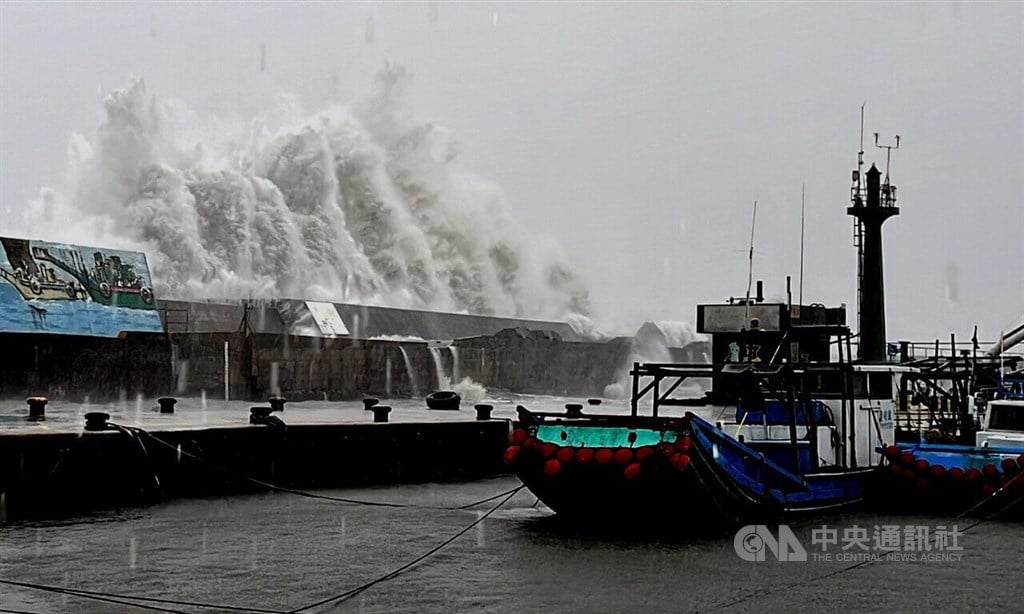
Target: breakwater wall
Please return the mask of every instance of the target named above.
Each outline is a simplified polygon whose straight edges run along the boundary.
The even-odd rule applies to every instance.
[[[257,425],[154,431],[150,434],[112,430],[93,432],[0,432],[0,509],[7,520],[75,514],[113,506],[140,505],[178,497],[214,496],[266,491],[246,477],[289,488],[340,488],[403,482],[473,480],[504,472],[501,456],[508,440],[508,420],[481,421],[409,422],[350,424]]]
[[[39,395],[60,399],[102,401],[166,395],[224,397],[225,383],[229,399],[264,399],[275,393],[294,400],[350,400],[365,395],[394,397],[421,396],[439,388],[437,363],[445,378],[457,380],[468,377],[489,389],[524,393],[596,396],[619,377],[628,364],[633,340],[623,337],[603,342],[568,342],[549,332],[510,328],[495,335],[457,339],[448,346],[432,346],[424,342],[309,337],[289,335],[223,333],[129,334],[117,338],[24,334],[0,334],[0,397],[20,397]]]

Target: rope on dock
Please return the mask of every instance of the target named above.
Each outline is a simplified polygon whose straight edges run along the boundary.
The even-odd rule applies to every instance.
[[[498,503],[474,521],[433,548],[409,562],[382,576],[342,593],[321,600],[296,609],[291,610],[286,614],[298,614],[329,603],[339,604],[359,594],[380,583],[393,579],[438,552],[481,523],[503,506],[526,486],[522,485],[514,489]]]
[[[130,432],[143,434],[155,442],[193,460],[210,466],[226,474],[235,476],[249,482],[273,491],[286,493],[308,498],[347,504],[379,507],[398,508],[424,509],[446,511],[465,511],[517,491],[520,487],[516,487],[471,503],[456,507],[434,506],[427,505],[384,502],[331,496],[290,488],[274,484],[252,477],[183,449],[179,446],[161,439],[143,429],[136,427],[128,427],[111,424],[119,429]]]

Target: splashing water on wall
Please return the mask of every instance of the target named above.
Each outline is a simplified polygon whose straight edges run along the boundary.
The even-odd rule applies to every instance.
[[[195,126],[211,123],[177,103],[150,96],[142,79],[105,99],[106,118],[92,142],[77,133],[70,140],[68,181],[63,191],[46,189],[12,223],[21,234],[144,250],[148,255],[156,289],[164,297],[193,298],[288,297],[539,318],[556,318],[589,313],[588,290],[560,248],[514,225],[498,189],[459,165],[456,145],[445,129],[415,120],[401,101],[409,76],[400,65],[387,64],[379,74],[377,91],[357,103],[304,116],[293,103],[234,132],[223,127],[197,136]]]

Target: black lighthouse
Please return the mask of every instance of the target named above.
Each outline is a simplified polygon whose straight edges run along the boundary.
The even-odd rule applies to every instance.
[[[881,225],[889,218],[899,214],[899,209],[896,205],[896,189],[889,181],[888,172],[883,183],[881,179],[881,173],[873,164],[866,174],[866,191],[855,189],[852,205],[846,211],[857,219],[857,240],[860,261],[859,298],[860,332],[859,358],[866,362],[881,362],[886,360],[886,336]]]

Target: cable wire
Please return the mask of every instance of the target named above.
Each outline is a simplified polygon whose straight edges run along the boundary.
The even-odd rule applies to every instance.
[[[185,606],[262,614],[281,614],[282,610],[277,610],[261,608],[255,608],[172,599],[139,596],[106,592],[92,591],[82,589],[62,587],[0,579],[0,584],[4,584],[48,592],[52,592],[85,598],[101,597],[115,599],[121,599],[163,604]]]
[[[438,552],[485,520],[515,496],[515,495],[526,486],[519,486],[498,503],[474,521],[447,539],[425,553],[405,564],[386,574],[364,584],[334,596],[326,598],[299,608],[289,611],[288,614],[297,614],[330,603],[341,603],[367,590],[375,585],[397,577],[409,569]]]

